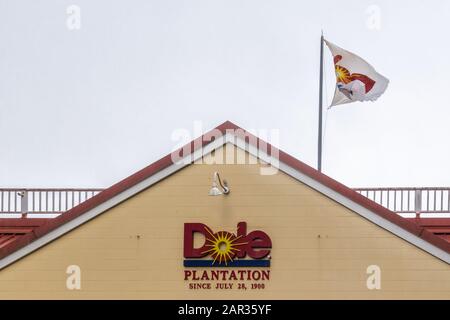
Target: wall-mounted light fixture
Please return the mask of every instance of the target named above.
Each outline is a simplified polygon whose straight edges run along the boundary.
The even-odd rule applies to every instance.
[[[227,195],[228,193],[229,195],[230,190],[226,181],[227,180],[223,180],[223,184],[218,172],[214,172],[212,186],[209,192],[210,197],[211,196],[215,196],[223,194]]]

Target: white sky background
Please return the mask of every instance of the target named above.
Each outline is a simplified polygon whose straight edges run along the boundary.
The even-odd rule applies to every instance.
[[[450,29],[450,1],[269,1],[265,0],[143,1],[110,1],[74,0],[68,1],[0,0],[0,187],[106,187],[169,153],[177,142],[170,139],[173,131],[180,128],[193,130],[193,121],[202,120],[205,132],[228,119],[247,129],[280,129],[280,148],[312,166],[316,166],[319,51],[319,39],[321,27],[327,39],[365,59],[391,81],[386,93],[375,103],[355,103],[332,108],[327,115],[323,165],[324,173],[350,186],[450,186],[450,46],[446,35]],[[66,8],[72,3],[81,7],[81,30],[70,31],[66,26]],[[325,63],[328,103],[332,98],[335,82],[331,55],[325,46]],[[380,7],[381,30],[366,27],[369,4]]]

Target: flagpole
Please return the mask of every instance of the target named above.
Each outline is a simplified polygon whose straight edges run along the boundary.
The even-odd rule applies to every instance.
[[[319,108],[318,131],[318,159],[317,168],[320,173],[322,170],[322,120],[323,110],[322,112],[323,107],[322,106],[323,102],[322,98],[323,96],[323,47],[324,41],[323,32],[322,30],[320,41],[320,66],[319,99]]]

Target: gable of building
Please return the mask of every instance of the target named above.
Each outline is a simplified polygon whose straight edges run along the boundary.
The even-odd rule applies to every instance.
[[[262,229],[269,234],[273,243],[271,255],[270,281],[265,281],[265,290],[250,290],[244,294],[247,299],[382,298],[447,298],[450,294],[450,269],[448,264],[368,219],[339,202],[280,170],[272,175],[260,175],[260,169],[268,166],[250,156],[249,164],[209,164],[211,159],[209,154],[202,158],[139,192],[22,258],[0,272],[0,299],[23,298],[56,298],[205,299],[222,299],[243,297],[243,293],[235,288],[228,290],[191,290],[184,279],[183,254],[183,224],[190,222],[202,222],[216,231],[223,230],[235,231],[238,222],[245,221],[250,230]],[[228,179],[233,192],[228,196],[212,197],[207,195],[212,173],[217,170]],[[81,290],[68,290],[66,284],[68,266],[80,266],[82,281]],[[367,289],[367,268],[376,265],[382,270],[382,290]],[[229,144],[226,149],[233,150],[233,155],[249,157],[243,150]],[[250,286],[252,281],[243,281]]]

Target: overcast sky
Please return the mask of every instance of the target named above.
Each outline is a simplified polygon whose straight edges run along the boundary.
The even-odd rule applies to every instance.
[[[205,132],[228,119],[247,129],[280,129],[280,148],[312,166],[316,166],[319,58],[319,40],[321,28],[328,40],[364,58],[391,81],[386,93],[376,102],[356,103],[336,107],[325,113],[326,122],[323,169],[326,174],[350,186],[450,186],[450,47],[447,34],[450,29],[450,1],[309,1],[225,0],[157,1],[41,0],[0,0],[0,187],[106,187],[169,153],[177,142],[170,139],[175,129],[193,130],[194,120],[202,121]],[[331,55],[325,47],[326,100],[331,102],[335,82]],[[67,9],[71,4],[81,8],[81,29],[69,30]]]

